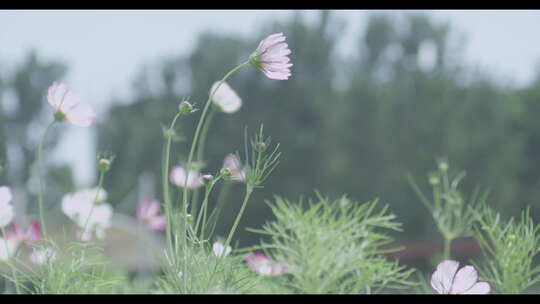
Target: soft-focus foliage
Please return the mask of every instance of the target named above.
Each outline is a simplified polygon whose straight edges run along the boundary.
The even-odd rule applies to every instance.
[[[387,211],[386,207],[378,209],[377,202],[360,203],[348,200],[345,196],[335,201],[321,196],[306,204],[302,202],[290,202],[277,196],[270,206],[277,220],[265,224],[261,230],[251,229],[251,231],[270,236],[270,242],[265,242],[254,248],[265,250],[274,261],[284,267],[286,275],[282,277],[280,284],[294,292],[305,293],[376,293],[386,289],[405,288],[412,284],[408,279],[412,271],[407,269],[396,261],[389,261],[383,253],[393,251],[382,247],[392,242],[392,238],[387,233],[391,230],[400,230],[400,224],[394,221],[395,216]]]
[[[480,245],[485,256],[486,260],[479,264],[480,275],[491,284],[497,293],[516,294],[524,292],[528,288],[540,281],[540,266],[537,262],[540,251],[540,225],[534,224],[528,210],[523,211],[519,220],[512,218],[508,221],[502,221],[500,214],[486,207],[479,214],[479,223],[476,234],[476,238]]]

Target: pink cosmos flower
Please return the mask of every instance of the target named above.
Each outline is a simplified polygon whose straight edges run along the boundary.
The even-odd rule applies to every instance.
[[[240,182],[245,181],[246,176],[246,172],[245,171],[242,167],[241,163],[238,157],[234,154],[229,154],[224,158],[223,168],[228,168],[231,173],[231,177],[233,180],[242,181]]]
[[[171,183],[177,186],[181,187],[185,187],[185,186],[189,189],[195,189],[203,186],[201,175],[198,171],[194,170],[190,170],[189,169],[187,173],[185,168],[181,166],[176,166],[171,170],[170,177]],[[187,176],[187,182],[186,179],[186,174]]]
[[[42,237],[41,226],[38,220],[33,220],[27,229],[25,231],[17,222],[13,222],[5,231],[5,238],[13,241],[18,244],[22,243],[26,243],[28,246],[32,246],[36,244]]]
[[[269,78],[273,80],[287,80],[291,74],[290,67],[294,64],[289,63],[290,59],[288,55],[292,53],[285,42],[286,37],[281,33],[276,33],[271,35],[270,35],[261,41],[257,49],[250,57],[249,62],[254,66],[259,69]]]
[[[246,264],[251,270],[260,274],[267,275],[275,276],[284,273],[285,267],[281,265],[274,263],[272,260],[262,253],[250,253],[245,259]]]
[[[213,245],[213,252],[215,256],[220,257],[229,255],[232,249],[230,246],[225,247],[221,242],[215,242]]]
[[[70,90],[66,84],[57,82],[53,82],[53,84],[48,88],[47,101],[56,111],[56,119],[63,120],[65,119],[75,125],[83,127],[89,127],[93,122],[96,116],[96,115],[92,108],[87,104],[81,104],[78,96]]]
[[[210,93],[215,92],[212,98],[212,102],[220,108],[223,112],[231,114],[239,110],[242,104],[242,100],[240,98],[232,88],[225,82],[224,82],[219,86],[219,81],[215,82],[211,88]],[[219,88],[216,90],[218,84]]]
[[[12,194],[10,188],[9,188],[5,186],[1,186],[0,189],[0,228],[6,227],[6,226],[10,224],[14,217],[14,209],[12,205],[11,206]]]
[[[433,273],[430,284],[439,294],[488,294],[490,291],[490,285],[486,282],[478,282],[478,274],[474,267],[469,265],[461,268],[458,272],[459,262],[451,260],[445,260],[438,265],[436,271]]]
[[[138,206],[136,211],[137,217],[148,229],[155,230],[164,230],[166,226],[166,218],[164,215],[160,215],[160,210],[161,206],[159,202],[155,200],[147,200],[142,201]]]

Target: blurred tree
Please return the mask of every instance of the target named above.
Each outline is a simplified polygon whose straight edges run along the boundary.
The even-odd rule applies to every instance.
[[[243,152],[243,133],[246,126],[250,135],[263,122],[267,134],[282,145],[283,160],[263,189],[256,191],[241,226],[256,227],[271,216],[270,211],[262,202],[276,193],[289,198],[312,194],[314,188],[333,196],[348,193],[353,198],[365,201],[380,196],[404,222],[407,235],[417,236],[433,225],[405,179],[408,173],[423,181],[427,172],[433,169],[436,157],[447,157],[453,170],[466,170],[465,188],[470,190],[477,184],[492,188],[490,202],[506,213],[515,212],[515,201],[533,189],[520,186],[523,176],[523,149],[527,136],[519,132],[520,106],[512,91],[495,83],[487,74],[474,74],[452,57],[451,27],[447,24],[434,22],[426,15],[409,14],[402,20],[379,14],[370,15],[366,30],[358,38],[359,52],[356,58],[340,58],[334,50],[343,27],[342,20],[324,10],[315,24],[309,25],[298,12],[287,22],[269,24],[255,37],[244,38],[207,33],[200,36],[191,55],[166,58],[155,65],[147,66],[134,81],[137,97],[112,107],[106,120],[99,125],[98,150],[112,150],[118,156],[106,183],[115,201],[125,200],[133,212],[142,175],[151,177],[154,189],[160,189],[160,164],[163,141],[160,124],[168,124],[181,100],[188,97],[199,107],[204,106],[211,85],[238,63],[245,61],[260,40],[270,33],[284,32],[292,51],[293,75],[288,81],[271,81],[255,69],[245,69],[232,77],[229,83],[243,99],[242,110],[232,115],[217,113],[212,123],[204,158],[207,173],[220,169],[224,155],[236,151]],[[175,144],[172,155],[174,163],[184,162],[199,113],[181,120],[178,129],[186,141]],[[228,229],[239,206],[243,188],[235,186],[219,229]],[[241,232],[238,237],[245,243],[254,242],[256,235]],[[537,93],[524,91],[522,95],[533,101]],[[531,142],[530,158],[534,157],[534,149]],[[151,195],[162,197],[159,190]],[[534,126],[532,115],[528,126]]]

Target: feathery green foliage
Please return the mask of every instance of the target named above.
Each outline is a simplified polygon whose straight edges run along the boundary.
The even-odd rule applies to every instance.
[[[413,270],[408,270],[396,261],[389,261],[383,254],[398,250],[383,248],[393,240],[385,231],[400,231],[400,224],[394,221],[395,216],[387,212],[387,207],[377,208],[377,201],[361,204],[348,200],[345,196],[335,201],[319,195],[315,200],[310,200],[306,205],[303,201],[291,202],[276,195],[275,202],[270,205],[276,220],[265,224],[262,229],[250,229],[250,231],[270,236],[272,242],[264,242],[253,249],[263,249],[275,261],[285,266],[288,275],[276,278],[282,286],[296,293],[375,293],[388,289],[405,288],[413,284],[407,280]]]
[[[477,213],[479,224],[475,231],[475,236],[487,260],[477,264],[481,276],[491,284],[495,292],[518,294],[540,281],[540,265],[535,266],[534,262],[540,252],[540,225],[534,225],[528,209],[523,211],[519,221],[512,219],[503,223],[500,214],[485,206],[481,212]]]

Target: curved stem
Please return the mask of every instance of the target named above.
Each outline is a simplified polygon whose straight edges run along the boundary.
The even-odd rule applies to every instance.
[[[199,146],[197,150],[197,154],[195,160],[198,161],[204,161],[204,155],[207,139],[208,131],[215,115],[216,111],[212,106],[202,129],[200,138],[199,142]],[[198,210],[199,193],[200,193],[198,188],[194,190],[193,197],[191,200],[191,204],[190,211],[193,215],[197,214]]]
[[[247,203],[252,193],[253,189],[254,188],[248,187],[247,187],[245,196],[240,210],[237,216],[229,234],[225,243],[224,248],[228,247],[236,230],[240,220],[247,205]]]
[[[100,174],[95,196],[93,201],[92,202],[91,208],[89,213],[85,221],[85,224],[84,224],[82,233],[86,233],[88,223],[90,218],[92,214],[98,198],[99,197],[99,193],[101,190],[103,183],[105,172],[100,170]]]
[[[237,71],[244,66],[248,65],[249,61],[240,64],[228,72],[220,81],[216,87],[211,93],[205,105],[198,123],[196,129],[192,142],[188,159],[187,164],[187,168],[190,168],[191,164],[198,141],[201,130],[203,124],[209,108],[212,99],[215,93],[228,78]],[[186,220],[187,209],[188,195],[189,191],[186,186],[183,189],[183,204],[182,204],[184,220],[183,221],[182,238],[182,242],[184,253],[183,259],[186,260],[187,234],[186,236],[187,231]],[[184,261],[183,266],[184,264],[183,272],[186,273],[186,264]],[[187,185],[188,174],[186,174],[185,184]],[[183,280],[184,283],[184,287],[186,287],[186,280]]]
[[[162,171],[162,177],[163,195],[165,210],[167,224],[166,225],[166,238],[169,250],[169,254],[173,257],[172,244],[172,229],[171,225],[172,207],[169,189],[169,175],[170,153],[172,141],[172,136],[168,133],[166,144],[165,143],[164,155]],[[170,125],[169,130],[173,130],[177,120],[181,117],[182,113],[177,113],[174,118]]]
[[[53,120],[47,127],[40,142],[38,149],[38,158],[39,178],[39,182],[38,203],[40,220],[44,238],[46,237],[47,233],[46,227],[44,219],[43,200],[43,171],[42,156],[43,144],[46,137],[49,131],[56,121],[57,120]]]

